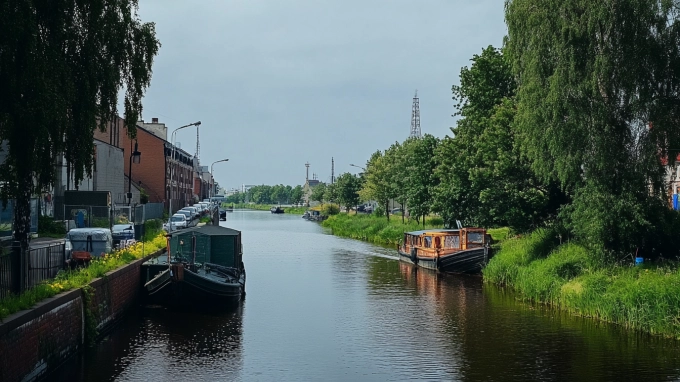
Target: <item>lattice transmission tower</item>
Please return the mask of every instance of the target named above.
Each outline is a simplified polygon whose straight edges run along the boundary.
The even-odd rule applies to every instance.
[[[413,98],[412,111],[411,124],[410,133],[410,137],[415,138],[420,138],[421,136],[420,114],[419,105],[419,100],[418,95],[416,90]]]

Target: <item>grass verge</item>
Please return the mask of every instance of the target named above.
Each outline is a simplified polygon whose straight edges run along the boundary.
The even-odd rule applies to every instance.
[[[506,285],[518,292],[522,299],[552,305],[576,315],[593,318],[658,335],[680,338],[680,271],[677,266],[661,266],[647,265],[640,267],[606,263],[590,253],[586,247],[573,243],[559,245],[553,232],[544,228],[523,237],[509,239],[500,244],[500,250],[491,260],[483,272],[485,282]]]
[[[331,216],[326,220],[322,222],[322,226],[331,229],[334,235],[367,241],[369,242],[389,245],[398,243],[403,237],[404,232],[412,231],[423,229],[423,225],[418,223],[414,220],[407,220],[403,224],[400,216],[391,216],[389,223],[384,216],[378,216],[371,214],[342,214]],[[430,217],[426,219],[425,228],[441,228],[443,224],[442,218],[437,217]]]
[[[247,209],[256,210],[269,211],[272,206],[276,206],[273,204],[233,204],[234,208],[241,209]],[[307,212],[308,207],[282,207],[287,215],[288,214],[303,215],[306,210]],[[231,206],[231,204],[223,203],[222,207],[227,207]]]
[[[26,291],[20,295],[12,295],[0,301],[0,320],[18,311],[31,308],[40,301],[62,292],[86,286],[94,279],[102,277],[107,273],[131,262],[166,247],[166,240],[163,233],[157,233],[152,237],[121,250],[113,252],[99,259],[92,260],[89,267],[60,271],[54,279],[47,280]]]

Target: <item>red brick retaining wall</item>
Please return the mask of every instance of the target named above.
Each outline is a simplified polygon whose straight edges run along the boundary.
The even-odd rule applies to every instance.
[[[0,323],[0,381],[6,382],[23,381],[33,381],[48,374],[56,368],[65,360],[84,346],[85,337],[94,333],[86,333],[86,312],[83,308],[87,299],[82,289],[65,292],[41,302],[31,309],[13,314]],[[92,292],[89,296],[89,310],[98,335],[102,335],[114,325],[137,300],[141,288],[140,265],[154,254],[108,273],[102,278],[94,280],[89,284]]]

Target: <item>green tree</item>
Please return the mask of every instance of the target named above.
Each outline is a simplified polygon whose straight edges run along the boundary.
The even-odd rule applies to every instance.
[[[136,123],[142,111],[142,97],[151,80],[153,58],[157,55],[160,44],[156,37],[153,23],[142,23],[137,15],[137,0],[45,1],[26,0],[20,2],[0,1],[0,90],[0,139],[8,145],[7,159],[0,167],[0,175],[3,185],[0,191],[3,200],[15,199],[14,238],[27,246],[30,224],[30,199],[32,194],[53,184],[55,179],[54,158],[63,155],[77,182],[92,171],[94,147],[93,136],[95,128],[103,128],[118,113],[119,91],[125,88],[124,103],[125,125],[130,136],[136,136]]]
[[[302,202],[303,196],[303,190],[301,185],[297,185],[296,187],[291,190],[291,194],[290,199],[291,203],[297,204]]]
[[[389,201],[393,194],[393,186],[391,182],[391,165],[388,157],[387,159],[379,149],[372,155],[367,164],[366,170],[364,174],[365,180],[362,188],[359,192],[360,198],[366,201],[371,200],[375,200],[378,204],[384,208],[387,220],[389,221]]]
[[[323,183],[319,183],[319,184],[313,187],[312,190],[310,197],[310,200],[315,201],[321,202],[321,204],[324,200],[325,193],[326,189],[326,185]]]
[[[338,197],[338,190],[336,184],[332,183],[330,183],[326,185],[323,198],[325,202],[333,203],[337,201]]]
[[[522,231],[538,224],[556,211],[560,204],[560,192],[554,187],[546,186],[535,177],[527,160],[522,158],[516,139],[513,124],[515,113],[515,97],[516,86],[508,63],[500,50],[489,46],[481,54],[473,56],[471,68],[463,67],[460,76],[460,85],[452,87],[453,98],[456,102],[457,115],[461,117],[452,131],[455,137],[446,137],[436,152],[437,167],[435,171],[440,183],[434,190],[434,209],[441,214],[447,225],[451,226],[457,218],[469,224],[483,226],[509,226]]]
[[[508,27],[507,51],[515,77],[519,80],[516,123],[524,154],[531,160],[533,170],[545,181],[554,180],[573,197],[573,202],[562,214],[572,232],[589,243],[616,252],[631,253],[638,247],[652,247],[644,242],[652,235],[666,229],[660,213],[665,203],[664,169],[658,155],[674,158],[680,153],[680,130],[677,125],[680,108],[680,26],[677,0],[607,0],[592,2],[573,0],[550,2],[535,0],[512,0],[506,2],[506,19]],[[678,241],[676,233],[665,242]]]
[[[391,185],[391,197],[395,199],[401,205],[404,210],[402,214],[402,222],[404,222],[405,216],[405,212],[408,196],[408,187],[410,180],[412,168],[410,166],[411,157],[409,155],[410,145],[416,140],[411,138],[406,140],[403,144],[396,142],[385,151],[385,159],[390,163],[389,170],[389,181]]]
[[[271,187],[271,202],[280,204],[285,202],[288,198],[286,187],[281,184],[280,185],[276,185]]]
[[[351,207],[357,206],[360,202],[359,191],[361,188],[361,182],[358,177],[350,173],[343,173],[338,177],[336,182],[338,202],[345,206],[347,214],[349,212]]]
[[[423,218],[422,219],[423,224],[425,224],[425,218],[431,211],[433,199],[433,192],[438,183],[438,179],[435,175],[435,166],[436,168],[435,153],[440,141],[432,135],[427,134],[420,138],[411,140],[409,144],[405,146],[407,153],[403,156],[408,159],[406,161],[407,180],[404,185],[406,192],[406,203],[412,216]]]

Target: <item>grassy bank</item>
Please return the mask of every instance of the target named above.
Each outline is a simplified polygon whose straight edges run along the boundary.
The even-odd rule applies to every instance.
[[[102,277],[107,273],[131,262],[166,247],[166,239],[164,233],[160,233],[156,231],[147,233],[143,242],[139,242],[127,248],[114,252],[99,259],[93,260],[87,268],[79,268],[75,270],[60,271],[56,278],[49,280],[37,285],[18,296],[12,295],[0,301],[0,320],[18,311],[30,308],[40,301],[62,292],[85,286],[94,279]]]
[[[384,216],[379,216],[371,214],[356,214],[339,214],[330,217],[326,220],[321,225],[331,229],[334,235],[367,241],[369,242],[389,245],[398,243],[403,237],[404,232],[412,231],[423,229],[423,224],[417,224],[414,220],[403,223],[400,216],[391,216],[389,223]],[[442,218],[437,217],[431,217],[426,219],[425,228],[441,228],[443,224]]]
[[[557,246],[555,236],[550,230],[539,230],[521,238],[512,238],[502,243],[500,251],[494,256],[483,272],[485,281],[508,286],[518,292],[523,299],[553,305],[577,315],[594,318],[651,333],[680,338],[680,270],[675,266],[654,266],[636,267],[607,263],[592,256],[585,247],[572,243]]]
[[[233,204],[234,208],[239,209],[247,209],[256,210],[269,211],[271,207],[276,205],[270,204]],[[307,207],[282,207],[285,213],[290,214],[302,215],[307,209]],[[232,204],[224,204],[223,202],[223,207],[228,207]]]
[[[389,223],[384,216],[379,216],[372,214],[346,214],[342,213],[337,215],[331,216],[326,220],[322,222],[322,226],[331,229],[334,235],[366,241],[374,243],[387,245],[398,244],[403,238],[403,232],[415,231],[425,229],[438,229],[443,227],[443,220],[439,217],[427,217],[424,228],[422,223],[419,224],[414,220],[409,221],[407,218],[403,224],[400,216],[391,216]],[[489,234],[497,241],[505,240],[510,234],[510,229],[506,228],[488,229]]]

